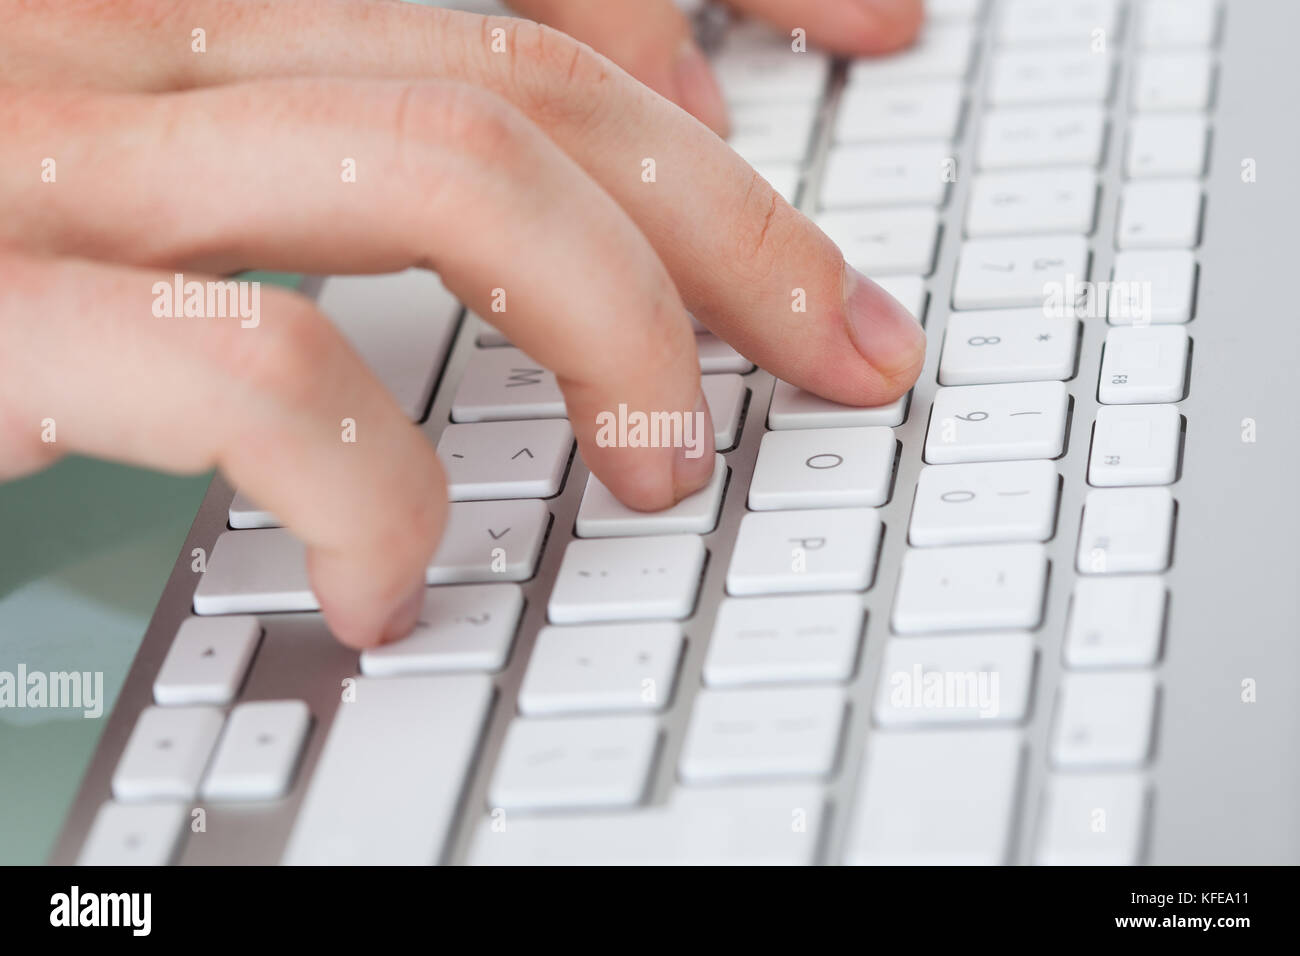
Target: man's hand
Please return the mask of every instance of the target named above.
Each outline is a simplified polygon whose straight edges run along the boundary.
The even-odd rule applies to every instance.
[[[329,274],[431,267],[470,308],[487,313],[493,288],[508,289],[509,309],[492,317],[512,341],[557,374],[584,460],[621,500],[642,510],[666,507],[707,482],[714,454],[688,460],[679,449],[609,449],[596,445],[596,415],[618,407],[669,412],[703,408],[697,358],[685,307],[744,355],[786,380],[848,405],[886,404],[910,387],[923,361],[924,337],[903,308],[846,266],[836,247],[707,128],[582,43],[538,24],[368,0],[67,0],[9,5],[0,17],[0,204],[0,478],[23,474],[71,451],[182,472],[217,467],[305,541],[313,588],[335,635],[354,647],[395,639],[411,628],[446,512],[444,477],[433,450],[328,321],[300,295],[269,291],[256,330],[227,320],[159,319],[151,314],[153,284],[183,270],[196,280],[248,267]],[[915,8],[917,4],[828,1],[817,10]],[[364,440],[340,442],[341,419],[355,419]],[[778,16],[790,2],[748,0],[747,6]],[[642,158],[656,159],[657,182],[641,181]],[[44,419],[57,421],[57,443],[40,441]],[[805,290],[807,312],[790,310],[795,288]],[[205,53],[191,50],[195,28],[205,30]],[[42,180],[44,159],[57,162],[57,178]],[[355,161],[355,182],[339,175],[347,159]]]

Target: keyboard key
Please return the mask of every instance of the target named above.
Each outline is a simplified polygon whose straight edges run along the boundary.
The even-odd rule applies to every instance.
[[[545,627],[539,632],[519,694],[519,711],[530,716],[571,713],[663,710],[671,699],[683,642],[680,626],[668,623],[644,623],[640,624]]]
[[[1190,111],[1205,110],[1210,106],[1214,74],[1213,59],[1208,51],[1189,51],[1173,53],[1148,54],[1138,57],[1132,89],[1132,107],[1139,111],[1184,110]]]
[[[830,149],[825,171],[820,204],[823,209],[871,206],[890,206],[914,204],[937,206],[943,202],[948,182],[955,181],[956,171],[952,150],[943,144],[918,144],[914,145],[884,146],[843,145]]]
[[[1033,238],[1000,238],[967,240],[963,243],[953,291],[953,307],[957,310],[969,310],[1024,307],[1042,309],[1048,301],[1052,287],[1063,290],[1086,279],[1089,261],[1087,239],[1080,235],[1059,235]]]
[[[1199,183],[1194,180],[1132,181],[1123,187],[1116,243],[1120,249],[1150,248],[1194,248],[1199,242],[1202,196]]]
[[[1163,571],[1169,566],[1174,522],[1174,499],[1167,488],[1094,489],[1087,494],[1077,556],[1077,568],[1081,573],[1108,574]]]
[[[895,426],[904,421],[907,395],[888,405],[872,407],[856,407],[837,404],[779,380],[775,384],[768,414],[768,427],[774,430],[846,427]]]
[[[1177,476],[1181,427],[1181,417],[1176,406],[1168,404],[1102,407],[1098,409],[1089,464],[1089,483],[1095,486],[1106,487],[1171,484]]]
[[[540,809],[632,806],[640,801],[646,789],[660,731],[653,717],[628,716],[624,717],[564,717],[541,720],[517,718],[509,726],[487,797],[493,808],[516,809]]]
[[[340,703],[282,859],[286,865],[428,865],[439,861],[458,808],[464,780],[475,756],[492,699],[492,679],[478,674],[375,679],[360,677],[350,686],[351,698]]]
[[[1162,579],[1157,576],[1121,576],[1101,578],[1080,578],[1075,585],[1064,654],[1065,663],[1072,668],[1149,667],[1159,660],[1168,594]]]
[[[794,688],[730,690],[704,690],[697,694],[679,765],[679,773],[687,784],[753,777],[825,777],[835,768],[845,710],[843,691],[832,687]]]
[[[1161,177],[1199,177],[1204,170],[1207,148],[1208,124],[1204,116],[1197,115],[1173,114],[1134,117],[1130,127],[1129,144],[1126,162],[1126,174],[1132,178]]]
[[[1103,404],[1154,404],[1180,401],[1186,393],[1186,373],[1190,344],[1186,329],[1180,325],[1112,327],[1107,333],[1097,398]]]
[[[426,573],[427,584],[450,584],[521,581],[532,578],[550,523],[550,513],[544,502],[532,499],[482,502],[458,502],[451,504],[442,541]]]
[[[364,650],[360,659],[362,673],[371,677],[386,677],[407,674],[468,671],[496,671],[505,667],[524,606],[522,590],[515,583],[478,585],[446,586],[426,590],[421,614],[414,630],[404,639]]]
[[[1000,865],[1008,862],[1022,765],[1022,747],[1018,733],[1008,730],[977,731],[876,732],[869,738],[860,795],[853,813],[845,863],[853,865]]]
[[[946,328],[939,372],[939,382],[946,386],[1065,380],[1073,377],[1080,324],[1072,317],[1045,317],[1041,308],[960,312],[951,313]]]
[[[709,333],[695,335],[701,371],[704,375],[720,373],[733,373],[744,374],[754,370],[754,365],[724,341]]]
[[[980,16],[986,0],[926,0],[925,11],[928,22],[955,21],[968,21],[976,19]]]
[[[873,580],[882,526],[878,514],[868,507],[774,512],[751,512],[742,518],[727,576],[728,594],[746,596],[759,594],[867,590]]]
[[[1041,865],[1066,865],[1131,866],[1140,864],[1149,802],[1147,786],[1141,776],[1122,774],[1090,775],[1057,775],[1049,776],[1041,820],[1036,862]]]
[[[1100,106],[1089,105],[1068,107],[997,108],[987,111],[981,124],[977,150],[977,165],[981,170],[1057,166],[1083,166],[1095,168],[1100,165],[1105,138],[1106,124],[1105,112]]]
[[[237,696],[261,637],[262,629],[258,619],[247,615],[215,618],[190,617],[180,626],[154,682],[154,699],[160,705],[230,704]]]
[[[973,630],[1032,629],[1041,621],[1048,562],[1043,545],[1025,543],[945,548],[909,549],[904,555],[892,621],[895,632],[906,634]]]
[[[714,426],[714,447],[720,451],[730,450],[738,442],[741,418],[748,392],[741,375],[734,374],[702,375],[701,386]]]
[[[319,610],[319,604],[308,583],[303,545],[284,528],[224,532],[219,536],[194,596],[194,613],[207,615]],[[442,542],[425,575],[429,584],[517,581],[531,578],[549,525],[550,515],[543,501],[528,500],[452,503]]]
[[[236,491],[229,509],[228,520],[232,529],[244,529],[278,527],[281,523],[276,517],[256,503],[241,491]]]
[[[822,787],[789,785],[752,787],[676,788],[666,805],[587,815],[507,815],[503,827],[493,817],[484,818],[477,831],[468,862],[475,865],[808,865],[815,861],[825,804]]]
[[[888,275],[925,275],[931,273],[939,230],[937,213],[933,207],[923,206],[867,212],[860,210],[839,210],[823,213],[817,218],[817,224],[840,248],[846,260],[862,273],[874,277]]]
[[[1025,632],[928,637],[896,637],[887,641],[872,713],[876,724],[888,728],[915,727],[955,724],[1019,723],[1028,715],[1034,663],[1033,638]]]
[[[889,498],[897,445],[892,429],[875,427],[772,431],[763,435],[749,491],[748,506],[755,511],[883,505]]]
[[[594,475],[589,475],[576,520],[576,533],[582,538],[619,537],[688,533],[703,534],[712,531],[717,523],[728,472],[725,457],[716,453],[714,469],[708,485],[667,508],[657,512],[638,511],[623,504]]]
[[[77,861],[78,866],[165,866],[172,863],[189,819],[189,805],[179,802],[158,802],[126,804],[109,801],[100,807]]]
[[[949,464],[976,461],[997,461],[1056,457],[1062,454],[1069,409],[1069,393],[1062,382],[1031,382],[1013,384],[942,387],[937,390],[931,414],[925,449],[925,461],[934,464]]]
[[[965,234],[972,238],[998,236],[1063,233],[1090,234],[1093,225],[1097,191],[1096,175],[1088,168],[1063,168],[1054,170],[981,173],[974,178],[965,225]]]
[[[224,532],[218,537],[208,561],[207,568],[196,587],[193,606],[196,614],[206,615],[318,610],[319,604],[308,583],[303,545],[286,530],[274,528]]]
[[[574,445],[572,430],[567,420],[521,421],[448,424],[439,440],[437,450],[447,475],[450,500],[457,501],[520,498],[548,498],[559,493]]]
[[[549,621],[558,624],[658,619],[681,620],[692,614],[707,551],[701,539],[692,533],[651,537],[572,540],[568,544],[548,604]]]
[[[729,110],[730,128],[729,145],[748,162],[801,162],[806,154],[817,113],[816,99],[798,103],[760,103],[738,104]]]
[[[769,683],[845,682],[853,675],[863,629],[864,613],[861,598],[855,594],[829,594],[825,595],[742,598],[725,598],[719,608],[703,671],[704,683],[716,687]]]
[[[911,140],[951,140],[955,138],[962,113],[963,97],[962,84],[954,80],[940,80],[898,85],[878,86],[862,84],[848,86],[840,101],[835,127],[836,143],[897,142]]]
[[[1041,45],[1045,41],[1086,50],[1096,31],[1101,31],[1108,42],[1114,42],[1119,20],[1119,3],[1115,0],[1073,0],[1069,4],[1058,0],[1010,0],[1000,6],[995,35],[1001,45]]]
[[[1219,12],[1219,0],[1147,0],[1141,5],[1139,37],[1141,46],[1147,49],[1159,48],[1208,47],[1213,45],[1216,37]]]
[[[393,396],[408,417],[417,422],[423,418],[435,384],[443,366],[462,310],[459,302],[448,292],[437,275],[424,269],[410,269],[400,273],[371,276],[336,276],[325,279],[317,303]]]
[[[994,107],[1007,106],[1042,105],[1057,103],[1103,103],[1109,98],[1114,68],[1111,57],[1082,46],[1069,50],[1062,49],[1003,52],[994,55],[991,62],[986,101]]]
[[[452,404],[451,417],[454,422],[477,422],[510,420],[563,418],[566,413],[564,401],[554,375],[540,366],[519,349],[510,346],[475,350],[465,368]]]
[[[1175,324],[1188,322],[1192,316],[1196,296],[1197,268],[1194,254],[1186,250],[1122,251],[1116,254],[1112,274],[1112,288],[1108,306],[1108,320],[1111,325]]]
[[[250,801],[278,799],[288,794],[311,722],[311,714],[306,704],[297,700],[243,702],[232,710],[211,767],[203,783],[202,794],[205,799],[217,801]]]
[[[224,717],[219,708],[206,706],[168,707],[150,706],[141,712],[112,778],[113,797],[124,802],[170,799],[191,800],[196,796],[202,776],[222,728]]]
[[[760,42],[737,42],[737,36],[729,37],[723,48],[712,58],[713,70],[729,107],[747,104],[809,103],[819,100],[828,81],[830,60],[822,52],[794,52],[789,37],[777,34]]]
[[[1057,768],[1072,769],[1110,768],[1126,769],[1139,767],[1145,763],[1151,751],[1157,699],[1157,682],[1154,674],[1146,671],[1108,674],[1065,674],[1062,679],[1052,741],[1052,762]]]
[[[975,33],[968,23],[940,23],[932,4],[926,4],[927,20],[914,43],[905,49],[885,55],[856,59],[849,63],[847,84],[850,89],[861,86],[875,88],[891,84],[940,79],[963,80],[968,76],[973,57]]]
[[[920,471],[910,525],[909,544],[921,547],[1049,540],[1054,531],[1060,480],[1054,463],[1044,460],[926,466]]]

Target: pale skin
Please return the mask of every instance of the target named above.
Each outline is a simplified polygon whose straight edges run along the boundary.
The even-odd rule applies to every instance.
[[[258,327],[242,328],[238,320],[153,317],[153,285],[177,272],[200,282],[250,267],[327,275],[434,267],[450,290],[558,376],[584,461],[622,501],[643,511],[664,508],[707,482],[714,449],[689,459],[676,449],[599,447],[596,415],[611,408],[695,411],[701,381],[687,309],[751,360],[784,379],[847,405],[887,404],[912,386],[924,358],[924,336],[897,303],[847,266],[833,243],[725,146],[726,109],[671,0],[514,0],[519,12],[555,27],[373,0],[18,0],[0,10],[0,479],[31,473],[72,452],[182,473],[215,468],[280,518],[306,544],[311,581],[331,630],[348,646],[367,647],[409,633],[447,512],[444,475],[433,449],[312,302],[294,293],[263,286]],[[735,6],[844,54],[879,54],[908,45],[921,24],[921,0],[736,0]],[[507,312],[491,312],[492,289],[507,289]],[[642,158],[655,158],[656,182],[642,181]],[[356,421],[356,443],[341,441],[342,420]],[[792,290],[804,289],[806,312],[792,311]],[[206,52],[192,50],[193,29],[204,30]],[[56,422],[56,441],[42,441],[44,420]],[[504,29],[504,52],[491,50],[495,28]],[[355,182],[339,175],[346,159],[355,161]],[[45,159],[56,161],[54,181],[41,178]]]

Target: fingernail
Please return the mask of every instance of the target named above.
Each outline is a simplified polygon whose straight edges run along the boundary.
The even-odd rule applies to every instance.
[[[711,477],[715,459],[714,428],[707,402],[701,390],[698,394],[696,403],[689,425],[684,422],[683,433],[684,442],[682,447],[677,449],[674,461],[674,498],[678,501],[705,486]]]
[[[426,590],[422,580],[419,585],[406,596],[402,600],[393,611],[381,633],[381,644],[391,643],[408,636],[415,626],[421,614]]]
[[[704,54],[691,38],[686,37],[679,48],[674,70],[678,104],[723,137],[728,136],[729,128],[726,106],[712,70]]]
[[[887,377],[892,378],[914,369],[925,353],[926,337],[919,324],[904,307],[878,286],[846,264],[844,268],[844,297],[850,337],[860,354],[878,371]]]

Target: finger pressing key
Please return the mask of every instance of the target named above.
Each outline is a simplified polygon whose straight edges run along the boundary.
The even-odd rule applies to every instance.
[[[4,478],[33,470],[66,453],[81,453],[176,472],[200,472],[215,466],[280,517],[306,545],[311,582],[332,631],[350,646],[366,646],[403,636],[416,621],[426,565],[434,552],[447,509],[442,469],[432,448],[325,317],[298,295],[267,287],[248,294],[249,318],[186,315],[184,305],[168,298],[174,273],[0,253],[0,280],[7,291],[0,306],[0,455]],[[207,290],[216,277],[190,272],[184,279]]]

